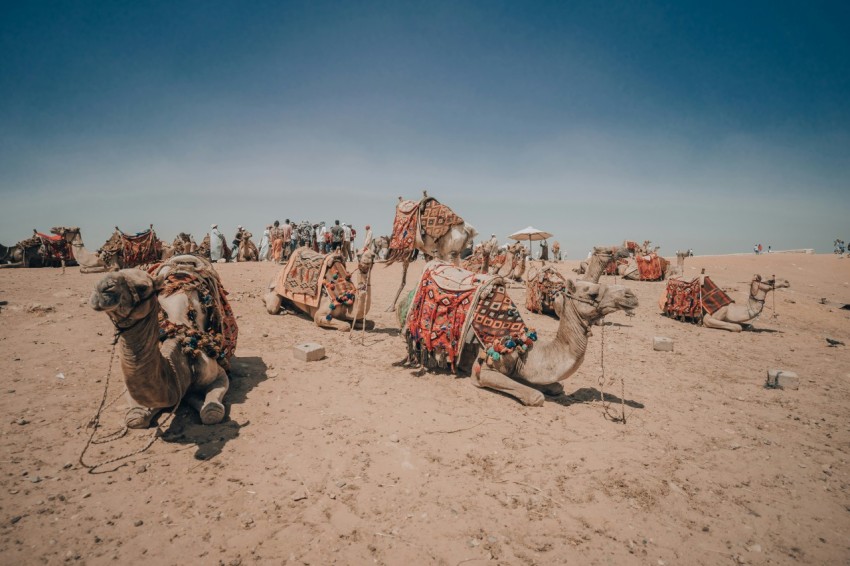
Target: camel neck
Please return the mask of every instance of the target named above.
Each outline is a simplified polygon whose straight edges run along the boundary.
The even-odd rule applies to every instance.
[[[594,253],[589,261],[585,280],[595,283],[598,283],[608,261],[603,262],[601,255]]]
[[[560,317],[560,321],[555,340],[555,343],[567,345],[571,353],[575,359],[579,359],[583,358],[587,347],[588,339],[588,332],[584,322],[580,317],[574,303],[574,299],[567,297],[567,303],[565,308]]]
[[[158,315],[160,307],[156,297],[148,315],[120,334],[119,341],[122,368],[128,392],[133,399],[143,406],[151,408],[171,407],[179,402],[190,385],[191,373],[186,356],[182,354],[177,339],[171,338],[160,345]]]

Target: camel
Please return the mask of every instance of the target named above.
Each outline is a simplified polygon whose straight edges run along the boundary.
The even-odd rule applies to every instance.
[[[751,325],[763,310],[767,294],[775,289],[791,287],[788,280],[774,278],[764,279],[758,273],[751,281],[748,300],[746,305],[730,304],[721,308],[713,314],[704,313],[703,325],[709,328],[722,329],[734,332],[741,332],[744,325]]]
[[[457,371],[471,374],[475,387],[493,389],[514,397],[527,406],[541,406],[544,400],[544,394],[559,395],[564,392],[560,383],[574,374],[583,363],[591,327],[606,315],[621,310],[630,311],[638,307],[638,298],[625,286],[614,289],[605,285],[588,283],[577,285],[571,280],[566,280],[563,291],[554,297],[554,308],[560,320],[555,337],[546,344],[534,343],[537,333],[525,327],[524,331],[482,346],[477,331],[462,332],[450,343],[459,345]],[[425,352],[424,339],[418,341],[411,332],[411,326],[415,326],[417,301],[425,298],[428,293],[417,294],[433,269],[438,269],[449,264],[437,261],[427,264],[419,287],[400,301],[396,311],[403,335],[408,344],[408,356],[401,364],[416,366],[422,358],[428,369],[444,366],[444,351]],[[456,269],[458,281],[453,284],[463,292],[476,288],[475,294],[467,311],[470,316],[476,314],[485,285],[503,285],[503,278],[471,273],[461,269]],[[446,316],[455,321],[457,314],[450,310]],[[512,304],[507,306],[508,315],[516,309]],[[467,343],[472,347],[465,349]]]
[[[685,258],[693,255],[692,250],[682,251],[676,250],[676,266],[668,262],[666,273],[664,278],[669,279],[673,277],[680,277],[684,275],[684,262]]]
[[[240,239],[236,257],[236,261],[240,262],[251,261],[259,261],[259,252],[256,246],[251,239],[253,234],[244,229]]]
[[[106,266],[99,253],[90,252],[85,248],[81,234],[80,229],[76,227],[64,228],[66,227],[55,227],[51,229],[51,233],[63,236],[69,243],[72,249],[75,260],[80,267],[80,273],[94,273],[120,269],[116,259]]]
[[[669,269],[670,262],[654,252],[645,255],[639,254],[629,259],[625,262],[618,263],[617,268],[618,275],[624,279],[639,281],[660,281],[664,279]],[[642,270],[641,265],[644,266]]]
[[[167,260],[174,256],[189,254],[196,254],[199,248],[190,234],[181,231],[175,238],[170,246],[163,244],[162,260]]]
[[[387,236],[379,236],[371,241],[370,248],[376,260],[382,260],[386,259],[389,249],[390,238]]]
[[[580,274],[579,280],[598,283],[602,274],[607,272],[619,261],[629,257],[627,248],[620,246],[595,246],[590,259],[586,262],[581,262],[579,269],[573,270]]]
[[[284,299],[293,305],[296,309],[309,315],[318,327],[339,330],[349,330],[358,319],[365,326],[365,319],[371,307],[371,270],[374,264],[374,255],[371,250],[366,250],[360,257],[353,288],[346,292],[347,296],[337,294],[335,288],[336,282],[350,279],[345,270],[345,262],[340,252],[336,251],[331,254],[318,254],[305,246],[294,251],[287,263],[270,283],[264,301],[269,314],[275,315],[280,312]],[[303,281],[303,269],[300,265],[302,256],[313,263],[317,270],[315,282],[310,284],[316,290],[312,295],[294,292],[286,287],[287,277],[292,271],[298,271],[297,277]]]
[[[387,312],[393,310],[406,283],[407,272],[414,250],[418,250],[427,256],[434,257],[459,265],[459,253],[467,247],[468,243],[478,235],[477,230],[458,216],[449,208],[430,196],[423,189],[423,197],[421,201],[405,201],[399,196],[388,258],[385,264],[390,265],[396,261],[403,261],[403,271],[402,280],[395,297]],[[422,217],[428,209],[434,209],[450,219],[446,222],[437,222],[434,227],[422,222]]]
[[[159,410],[177,405],[183,398],[198,411],[202,422],[208,425],[221,422],[225,415],[224,397],[230,385],[226,369],[236,345],[237,327],[217,275],[209,262],[196,256],[182,255],[174,257],[159,267],[155,277],[140,269],[127,269],[107,274],[98,282],[89,302],[93,309],[107,314],[115,327],[130,408],[125,417],[127,428],[146,428]]]
[[[59,266],[63,267],[76,265],[77,261],[72,249],[70,249],[75,233],[79,233],[79,228],[54,227],[50,231],[56,238],[40,233],[33,228],[33,236],[10,247],[0,246],[0,261],[8,261],[9,263],[0,265],[0,268]]]
[[[527,248],[519,241],[507,247],[507,256],[506,260],[502,266],[493,273],[515,281],[521,281],[526,269],[526,258],[528,254]]]

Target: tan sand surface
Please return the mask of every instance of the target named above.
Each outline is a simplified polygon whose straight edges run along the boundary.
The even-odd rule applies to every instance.
[[[86,302],[100,274],[82,275],[78,269],[0,270],[0,360],[4,371],[0,385],[0,563],[7,564],[523,564],[847,564],[850,558],[850,315],[850,260],[828,255],[775,255],[688,258],[685,273],[694,277],[702,268],[740,301],[754,272],[787,278],[793,287],[778,291],[752,330],[737,335],[662,318],[656,305],[665,283],[629,282],[642,303],[632,319],[619,312],[594,331],[583,367],[564,384],[567,394],[538,408],[524,407],[511,398],[473,387],[469,380],[393,367],[406,351],[392,313],[384,313],[400,279],[400,266],[375,266],[372,332],[354,335],[318,329],[304,316],[266,314],[260,297],[278,267],[267,263],[218,265],[238,318],[240,337],[225,423],[203,427],[194,411],[181,406],[163,439],[110,473],[90,474],[77,463],[107,377],[113,327],[105,315],[93,311]],[[115,442],[94,446],[89,458],[104,460],[142,447],[152,431],[133,431]],[[768,390],[763,387],[768,368],[795,370],[801,377],[800,390]],[[547,341],[558,324],[553,318],[525,313],[522,286],[511,290],[527,321]],[[294,360],[290,349],[302,340],[324,344],[328,357],[313,364]],[[124,403],[120,399],[104,413],[105,432],[120,428]],[[603,382],[612,414],[619,415],[625,401],[626,424],[609,421],[599,400]],[[674,339],[674,353],[653,352],[653,335]],[[121,394],[122,380],[116,362],[108,399]],[[412,265],[410,282],[422,271],[421,262]],[[558,264],[567,275],[577,261]],[[849,346],[828,347],[825,336]],[[34,303],[55,309],[27,311]]]

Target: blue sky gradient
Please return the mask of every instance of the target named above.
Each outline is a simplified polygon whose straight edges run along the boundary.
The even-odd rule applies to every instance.
[[[747,251],[757,241],[776,249],[810,247],[829,252],[834,237],[850,238],[846,223],[850,173],[850,6],[842,3],[560,2],[78,2],[26,2],[4,8],[0,27],[0,241],[9,244],[56,224],[81,225],[88,247],[99,247],[116,223],[128,232],[154,223],[163,238],[187,229],[200,239],[213,221],[229,234],[241,223],[258,235],[273,219],[343,220],[387,234],[398,194],[414,199],[424,187],[486,234],[505,235],[531,224],[554,233],[571,257],[583,257],[590,245],[651,238],[667,253],[692,246],[699,254]]]

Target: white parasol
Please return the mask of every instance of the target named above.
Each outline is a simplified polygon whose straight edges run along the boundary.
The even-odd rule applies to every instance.
[[[552,234],[530,226],[507,237],[511,239],[519,241],[529,241],[529,251],[531,254],[531,241],[545,240],[552,237]]]

